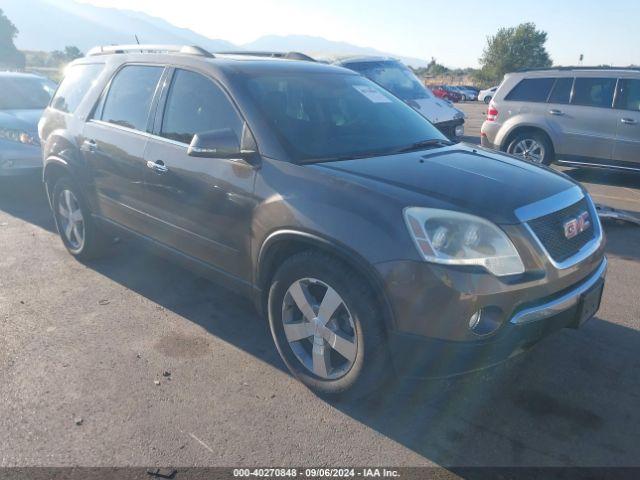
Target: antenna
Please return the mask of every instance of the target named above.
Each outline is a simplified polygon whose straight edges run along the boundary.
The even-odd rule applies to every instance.
[[[137,44],[140,45],[140,42],[137,35],[135,34],[134,33],[134,37],[135,39]]]

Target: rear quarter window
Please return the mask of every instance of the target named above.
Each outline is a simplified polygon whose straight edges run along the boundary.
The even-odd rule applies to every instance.
[[[68,67],[65,77],[59,86],[51,102],[50,106],[57,110],[68,113],[73,113],[77,108],[104,68],[104,64],[79,64]]]
[[[532,78],[521,80],[509,93],[505,98],[505,100],[515,101],[538,102],[546,102],[552,87],[555,81],[555,78]]]

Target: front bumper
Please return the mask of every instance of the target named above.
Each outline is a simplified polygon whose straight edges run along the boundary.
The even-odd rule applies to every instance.
[[[494,365],[520,353],[550,334],[565,327],[577,328],[580,317],[582,299],[585,292],[603,286],[608,261],[601,254],[585,261],[580,270],[567,275],[564,281],[556,280],[553,284],[570,284],[560,290],[544,294],[551,287],[542,285],[525,289],[500,292],[482,295],[484,288],[480,282],[470,279],[467,285],[472,289],[456,287],[455,272],[444,278],[445,285],[438,285],[436,278],[428,287],[431,303],[424,302],[424,292],[408,291],[402,301],[408,305],[404,307],[405,317],[398,321],[395,329],[389,334],[389,343],[394,364],[399,374],[417,377],[440,377],[460,374]],[[500,326],[491,334],[483,336],[476,335],[468,328],[468,320],[473,312],[488,305],[497,305],[504,314],[499,320]],[[403,286],[399,284],[389,287],[395,297]],[[414,276],[413,282],[420,283],[424,280]],[[398,303],[391,302],[397,309]]]
[[[0,142],[0,177],[9,176],[15,176],[36,174],[42,171],[42,160],[40,148],[36,146],[16,144],[12,142]]]

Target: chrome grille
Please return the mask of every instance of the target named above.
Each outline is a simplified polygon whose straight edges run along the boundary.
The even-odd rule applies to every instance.
[[[566,208],[538,218],[531,220],[527,222],[533,232],[555,262],[563,262],[579,252],[581,248],[594,238],[597,219],[593,219],[587,201],[583,198],[582,200]],[[569,239],[565,235],[564,224],[584,212],[588,212],[591,226],[574,237]]]

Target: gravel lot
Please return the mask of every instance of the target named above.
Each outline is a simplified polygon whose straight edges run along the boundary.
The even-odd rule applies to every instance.
[[[113,257],[84,265],[69,257],[58,238],[38,181],[13,181],[0,183],[0,377],[0,466],[108,466],[153,465],[198,466],[440,465],[444,466],[569,465],[640,465],[640,227],[607,224],[610,271],[600,314],[579,331],[561,331],[523,356],[503,366],[453,380],[421,382],[402,381],[368,402],[331,404],[314,396],[287,373],[272,344],[267,326],[243,299],[129,243],[117,244]],[[640,178],[599,172],[568,171],[575,178],[586,183],[598,201],[640,212]],[[477,135],[484,105],[467,104],[460,106],[469,114],[467,134]]]

